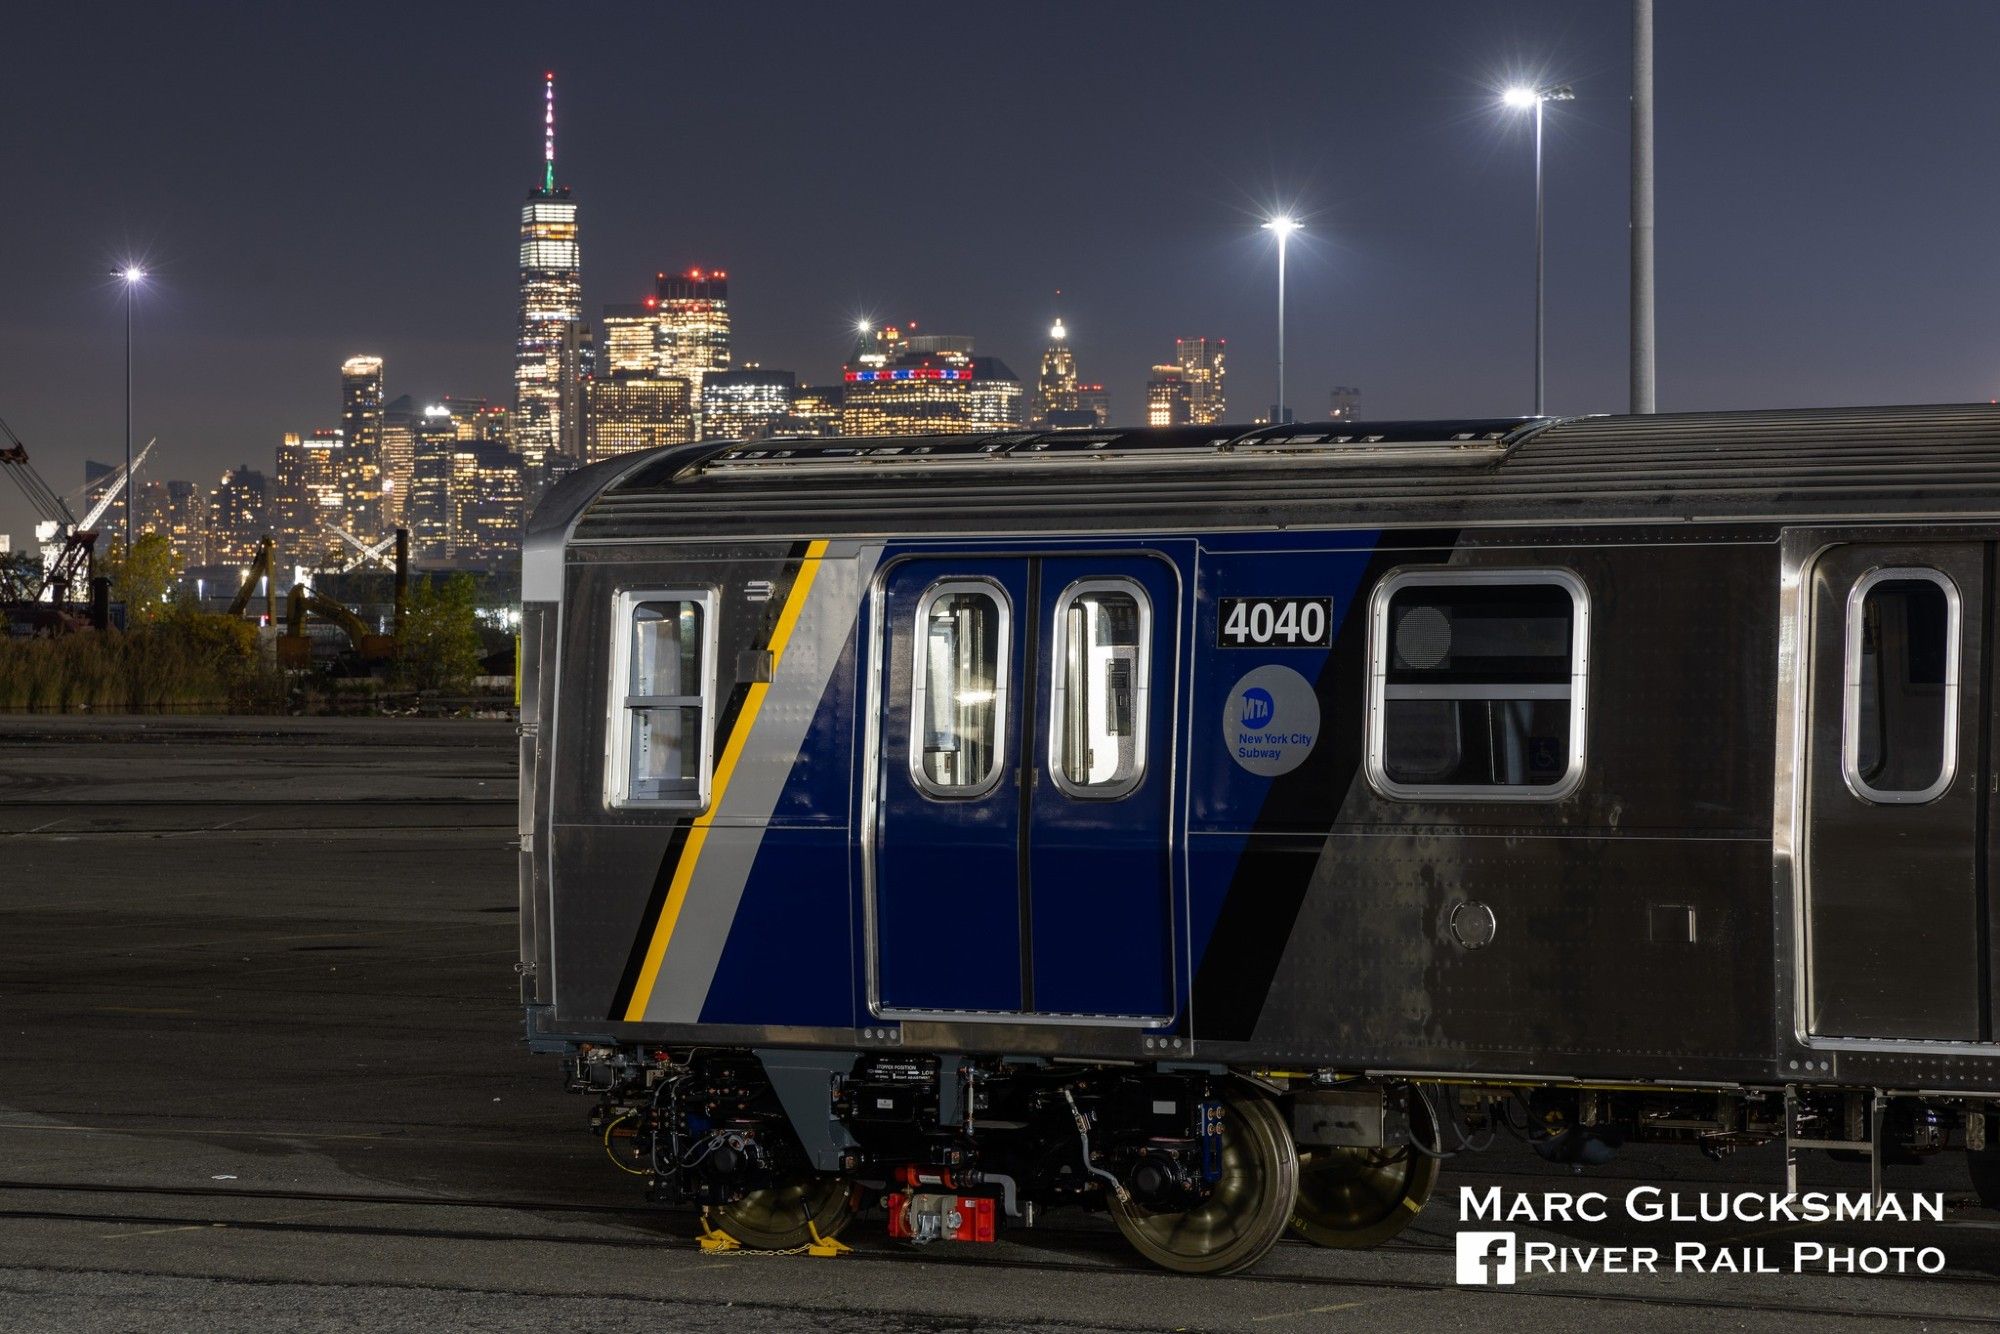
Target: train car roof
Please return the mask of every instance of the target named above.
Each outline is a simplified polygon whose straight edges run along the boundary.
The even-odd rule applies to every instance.
[[[1277,427],[1198,427],[859,438],[789,438],[671,447],[597,464],[565,480],[530,522],[530,533],[596,543],[673,537],[751,539],[923,534],[1202,530],[1295,526],[1386,526],[1518,523],[1986,518],[2000,516],[2000,405],[1978,404],[1582,417],[1308,423]]]

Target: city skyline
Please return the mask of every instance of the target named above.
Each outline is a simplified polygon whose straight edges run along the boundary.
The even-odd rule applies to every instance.
[[[36,109],[9,127],[21,176],[54,202],[13,222],[36,261],[1,314],[0,406],[58,482],[112,454],[121,428],[119,292],[100,276],[129,252],[152,274],[138,298],[136,434],[163,442],[141,476],[213,477],[292,431],[318,426],[322,366],[361,353],[384,355],[419,401],[457,392],[510,402],[511,209],[533,177],[537,111],[522,92],[552,68],[565,85],[565,178],[590,210],[583,310],[640,298],[645,274],[688,255],[734,272],[739,355],[829,381],[861,316],[963,330],[1031,377],[1051,318],[1066,320],[1089,378],[1107,382],[1120,423],[1134,423],[1161,338],[1215,334],[1229,338],[1238,418],[1262,412],[1270,362],[1270,248],[1255,232],[1260,209],[1295,204],[1308,222],[1292,253],[1291,400],[1308,417],[1338,385],[1362,385],[1371,416],[1525,411],[1529,206],[1524,132],[1494,106],[1498,87],[1525,71],[1565,79],[1578,95],[1550,118],[1550,407],[1558,412],[1622,408],[1626,36],[1623,7],[1550,2],[1493,12],[1468,3],[1417,26],[1382,4],[1329,17],[1250,7],[1290,48],[1369,55],[1266,96],[1176,94],[1267,72],[1269,43],[1192,5],[1061,12],[1081,44],[1133,57],[1082,79],[1041,57],[1058,12],[1030,10],[968,60],[987,97],[962,149],[892,166],[863,150],[970,104],[953,95],[963,72],[909,66],[898,33],[859,34],[804,10],[755,48],[780,64],[783,98],[689,59],[662,85],[617,56],[656,27],[586,5],[565,25],[510,24],[503,4],[475,31],[442,15],[397,16],[395,49],[371,64],[309,32],[242,29],[243,73],[225,89],[185,88],[193,34],[135,7],[129,45],[103,51],[63,15],[28,16],[19,96]],[[1994,191],[1973,169],[1990,98],[1970,62],[2000,28],[2000,13],[1949,4],[1885,36],[1862,4],[1816,6],[1811,26],[1719,4],[1687,4],[1661,17],[1661,408],[1990,397],[1995,340],[1978,224]],[[323,73],[367,68],[342,106],[284,96],[280,72],[307,53]],[[1886,117],[1852,96],[1845,73],[1864,51],[1877,76],[1931,69]],[[675,30],[681,47],[739,50],[747,30],[705,15]],[[1149,136],[1172,129],[1178,170],[1162,171]],[[88,99],[109,79],[134,89],[116,109]],[[875,82],[895,90],[886,107],[863,107]],[[0,531],[24,532],[25,516],[0,507]],[[444,41],[477,60],[431,60]],[[670,155],[636,151],[670,130]],[[1064,151],[1040,151],[1054,125]]]

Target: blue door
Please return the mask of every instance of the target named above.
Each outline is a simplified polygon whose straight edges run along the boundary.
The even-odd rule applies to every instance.
[[[1160,1018],[1172,1015],[1171,803],[1179,586],[1173,565],[1152,557],[1126,556],[1044,557],[1037,569],[1041,610],[1035,652],[1038,663],[1029,861],[1025,878],[1031,928],[1032,1007],[1040,1013]]]
[[[883,579],[880,750],[874,758],[877,799],[873,877],[876,1003],[886,1013],[1160,1019],[1172,1014],[1171,800],[1180,595],[1174,566],[1132,554],[955,559],[923,557],[894,564]]]
[[[875,763],[878,797],[874,884],[877,1002],[885,1011],[1019,1012],[1023,1006],[1019,880],[1022,822],[1020,739],[1023,610],[1027,605],[1028,562],[1023,559],[925,560],[894,564],[883,580],[881,747]]]

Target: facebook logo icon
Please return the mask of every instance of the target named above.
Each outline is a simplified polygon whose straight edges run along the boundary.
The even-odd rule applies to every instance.
[[[1465,1231],[1457,1234],[1456,1263],[1456,1279],[1460,1285],[1513,1285],[1516,1281],[1516,1237],[1512,1232],[1479,1232]]]

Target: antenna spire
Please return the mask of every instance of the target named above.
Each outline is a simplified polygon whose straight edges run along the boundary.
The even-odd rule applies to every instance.
[[[554,76],[552,71],[545,75],[545,90],[544,145],[545,169],[543,191],[552,195],[555,190],[555,127],[554,104]]]

